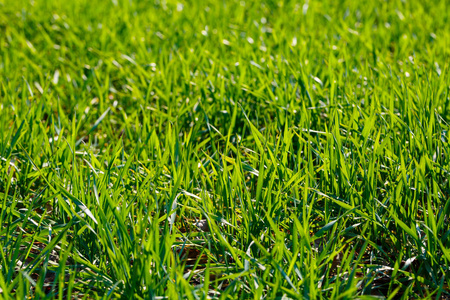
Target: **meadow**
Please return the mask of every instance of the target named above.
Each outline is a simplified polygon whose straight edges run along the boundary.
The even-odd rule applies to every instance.
[[[0,299],[450,299],[450,3],[446,0],[358,1],[218,0],[111,0],[0,0]]]

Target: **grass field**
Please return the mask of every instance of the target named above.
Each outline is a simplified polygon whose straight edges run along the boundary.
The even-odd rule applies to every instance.
[[[7,299],[250,299],[450,299],[450,5],[449,0],[433,1],[280,1],[88,0],[68,1],[46,0],[0,0],[0,298]]]

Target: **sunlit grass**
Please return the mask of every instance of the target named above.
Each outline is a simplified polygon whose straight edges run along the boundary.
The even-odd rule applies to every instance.
[[[0,0],[0,298],[69,299],[75,298],[186,299],[270,299],[286,297],[296,299],[449,298],[450,268],[450,80],[449,76],[450,40],[449,5],[447,1],[245,1],[104,1]]]

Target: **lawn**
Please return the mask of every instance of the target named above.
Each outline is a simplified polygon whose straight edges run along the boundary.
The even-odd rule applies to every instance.
[[[294,1],[76,0],[0,0],[0,299],[424,299],[450,299],[450,4],[448,0],[356,1]]]

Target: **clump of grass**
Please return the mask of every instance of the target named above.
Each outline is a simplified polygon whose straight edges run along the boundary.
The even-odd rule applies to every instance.
[[[449,11],[445,0],[429,4],[414,0],[389,2],[281,1],[73,1],[0,1],[0,224],[0,295],[4,298],[68,299],[78,298],[172,299],[177,298],[291,298],[326,299],[417,298],[448,299],[450,276],[450,146]]]

